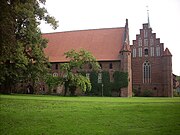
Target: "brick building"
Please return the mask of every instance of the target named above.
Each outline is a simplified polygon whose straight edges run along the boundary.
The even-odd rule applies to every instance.
[[[92,30],[83,30],[75,31],[63,32],[51,33],[43,34],[43,37],[48,39],[48,45],[46,49],[45,48],[45,53],[49,58],[50,63],[51,61],[52,67],[52,73],[55,77],[60,75],[59,66],[62,63],[67,62],[69,61],[65,58],[64,53],[72,49],[78,50],[82,48],[92,53],[96,58],[100,65],[102,69],[103,70],[107,71],[112,75],[113,72],[116,71],[128,72],[128,79],[129,83],[127,88],[122,88],[120,94],[123,97],[127,97],[132,96],[131,65],[131,52],[129,43],[129,39],[128,20],[126,20],[126,22],[125,27],[115,28],[96,29]],[[60,95],[63,91],[60,87],[57,91]],[[87,68],[85,71],[91,70]]]
[[[47,48],[45,49],[45,53],[49,58],[49,60],[52,64],[52,75],[56,76],[60,75],[59,67],[60,63],[68,62],[63,54],[68,51],[72,49],[78,50],[82,48],[90,52],[94,55],[101,66],[103,70],[107,71],[111,74],[115,71],[122,71],[128,73],[128,79],[129,83],[127,88],[121,88],[121,96],[125,97],[132,96],[132,86],[136,95],[141,96],[146,92],[150,92],[151,96],[172,96],[173,92],[172,65],[172,56],[170,52],[167,48],[164,51],[164,45],[161,43],[159,38],[156,38],[156,34],[152,33],[152,29],[149,27],[149,23],[143,25],[143,29],[140,29],[140,34],[136,35],[136,40],[133,41],[133,45],[129,46],[129,39],[128,20],[126,20],[125,27],[117,28],[109,28],[101,29],[85,30],[51,33],[43,34],[43,37],[48,39],[49,42]],[[60,93],[64,91],[63,90],[56,91]],[[90,70],[87,67],[86,71]]]
[[[166,96],[171,97],[173,94],[173,84],[172,63],[172,56],[168,48],[167,47],[164,51],[164,44],[160,42],[160,38],[156,38],[156,33],[152,33],[152,29],[149,25],[149,23],[145,23],[147,24],[143,24],[143,28],[141,29],[140,30],[140,34],[136,34],[136,40],[133,40],[133,45],[131,45],[132,55],[132,76],[133,88],[137,96],[138,95],[141,95],[146,94],[144,93],[148,91],[152,96]]]

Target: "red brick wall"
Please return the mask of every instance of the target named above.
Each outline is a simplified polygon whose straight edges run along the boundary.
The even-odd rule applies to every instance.
[[[163,54],[164,52],[164,45],[161,43],[159,38],[156,38],[156,34],[154,33],[152,33],[152,29],[147,27],[149,26],[147,24],[143,24],[143,29],[140,29],[140,34],[136,35],[136,40],[133,40],[133,44],[131,47],[132,52],[134,47],[135,49],[136,47],[136,57],[132,57],[132,76],[133,90],[134,88],[137,92],[138,90],[138,95],[143,95],[143,94],[145,90],[149,90],[152,92],[152,96],[171,96],[172,94],[171,82],[172,78],[171,76],[172,72],[172,69],[171,56],[168,56],[168,58],[164,58]],[[143,64],[146,60],[147,61],[150,63],[151,67],[151,82],[149,83],[143,83]],[[156,51],[156,47],[159,46],[160,48],[160,56],[157,56]],[[142,57],[139,57],[138,48],[142,48]],[[138,38],[141,37],[142,41],[142,46],[139,46],[138,43]],[[154,47],[154,56],[151,56],[151,47]],[[148,50],[148,56],[146,55],[145,57],[144,50],[146,47]],[[148,40],[148,45],[146,46],[144,42],[144,38]],[[151,37],[154,41],[154,44],[150,44]],[[146,38],[144,34],[145,30],[147,31],[147,36]]]

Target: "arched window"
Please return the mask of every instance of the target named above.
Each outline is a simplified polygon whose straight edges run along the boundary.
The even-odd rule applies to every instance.
[[[149,62],[147,61],[146,60],[143,64],[143,83],[150,83],[151,81],[151,66]]]
[[[146,49],[148,48],[144,49],[144,54],[147,55],[148,55],[148,49]]]
[[[58,75],[58,73],[53,73],[53,77],[57,77]]]

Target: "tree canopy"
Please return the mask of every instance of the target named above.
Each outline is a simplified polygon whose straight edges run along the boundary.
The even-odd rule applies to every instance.
[[[92,70],[96,70],[100,69],[100,67],[94,56],[89,52],[85,50],[81,49],[80,51],[71,50],[65,53],[66,58],[69,59],[69,62],[60,65],[60,69],[63,74],[62,78],[64,86],[65,86],[65,96],[68,88],[73,96],[76,89],[77,88],[81,89],[82,91],[91,90],[91,84],[89,78],[86,78],[88,77],[82,75],[82,70],[84,67],[85,66],[90,65],[90,66]]]
[[[41,32],[39,28],[40,22],[43,20],[51,25],[54,29],[58,27],[58,23],[54,17],[50,16],[44,6],[46,1],[47,0],[2,0],[0,4],[0,10],[1,8],[0,17],[0,74],[0,87],[7,90],[8,93],[12,86],[17,83],[22,81],[27,83],[29,82],[33,83],[37,80],[41,79],[48,71],[47,64],[48,66],[48,61],[44,54],[43,50],[46,46],[48,40],[41,38]]]

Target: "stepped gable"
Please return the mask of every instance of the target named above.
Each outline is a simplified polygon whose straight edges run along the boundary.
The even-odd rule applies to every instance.
[[[163,56],[172,56],[172,55],[168,48],[167,47],[163,53]]]

